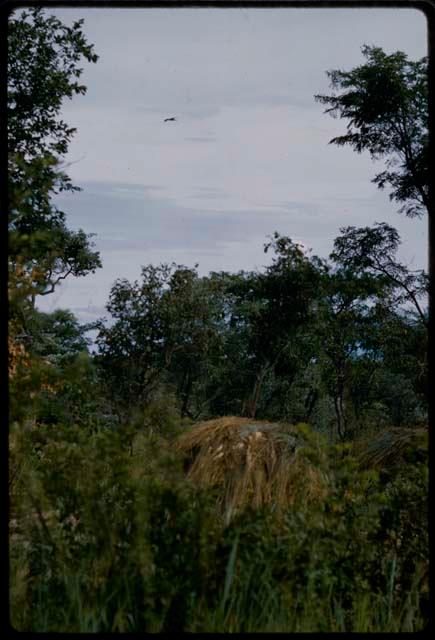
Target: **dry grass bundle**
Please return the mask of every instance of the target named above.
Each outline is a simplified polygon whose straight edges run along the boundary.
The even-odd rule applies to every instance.
[[[306,501],[320,499],[327,492],[327,480],[320,470],[303,455],[302,449],[306,444],[302,427],[294,426],[230,416],[199,423],[178,438],[176,447],[186,455],[188,478],[199,484],[219,487],[219,501],[221,509],[229,517],[239,508],[248,504],[256,508],[270,503],[278,507],[292,505],[299,499]]]
[[[373,469],[390,468],[400,464],[403,460],[403,456],[411,447],[415,450],[420,449],[423,453],[427,448],[427,429],[423,428],[414,429],[402,427],[394,427],[383,430],[369,438],[365,438],[355,442],[352,448],[352,452],[359,462],[361,467],[367,469]]]

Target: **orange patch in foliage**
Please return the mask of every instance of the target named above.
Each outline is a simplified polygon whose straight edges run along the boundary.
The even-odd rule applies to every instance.
[[[10,336],[8,336],[8,369],[9,377],[12,378],[16,373],[19,364],[28,368],[30,360],[28,355],[23,344],[18,342]]]

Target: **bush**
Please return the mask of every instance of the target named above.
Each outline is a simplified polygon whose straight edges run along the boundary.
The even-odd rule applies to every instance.
[[[311,445],[308,431],[303,454],[324,473],[333,474],[328,492],[321,501],[298,501],[298,505],[276,511],[273,503],[257,509],[245,505],[227,525],[215,508],[218,489],[200,488],[184,477],[183,457],[175,452],[172,443],[160,436],[144,437],[131,456],[130,443],[123,431],[104,430],[90,434],[81,428],[42,424],[38,429],[13,430],[12,457],[16,464],[26,460],[11,485],[10,557],[12,622],[18,630],[69,632],[102,631],[174,632],[325,631],[409,631],[422,629],[427,618],[427,595],[424,575],[428,550],[424,506],[427,493],[427,458],[413,447],[398,472],[390,473],[359,469],[347,446],[326,447],[320,456],[315,437]]]

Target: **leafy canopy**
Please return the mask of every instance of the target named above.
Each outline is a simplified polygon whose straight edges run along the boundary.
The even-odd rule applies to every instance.
[[[397,230],[386,223],[376,223],[371,227],[356,228],[351,226],[340,229],[341,235],[334,240],[334,250],[330,256],[334,262],[351,271],[356,275],[367,274],[371,276],[379,276],[390,286],[395,295],[395,303],[402,303],[407,302],[413,305],[424,325],[428,324],[427,314],[420,300],[427,297],[428,289],[428,275],[422,270],[411,271],[397,259],[396,255],[400,244],[400,238]]]
[[[385,159],[387,169],[375,175],[373,182],[380,188],[391,187],[390,199],[403,204],[399,211],[410,217],[419,216],[429,207],[428,194],[429,173],[428,136],[428,95],[427,56],[413,62],[401,51],[388,55],[379,47],[365,45],[361,50],[367,62],[349,71],[333,70],[327,72],[334,93],[330,95],[316,95],[315,99],[328,107],[324,112],[348,121],[346,134],[334,138],[329,142],[340,146],[349,145],[358,153],[368,150],[373,160]]]
[[[64,99],[85,93],[86,87],[78,82],[82,71],[80,63],[83,58],[89,62],[96,62],[98,57],[87,43],[81,28],[83,21],[74,22],[70,28],[53,16],[46,16],[40,7],[13,15],[9,22],[8,37],[7,125],[8,135],[9,254],[9,272],[16,285],[15,292],[19,297],[35,299],[35,295],[45,295],[54,291],[56,285],[70,275],[81,276],[94,271],[101,266],[99,254],[93,250],[93,244],[83,230],[73,231],[66,226],[65,214],[52,204],[52,196],[62,191],[78,190],[61,167],[61,157],[66,154],[75,129],[69,126],[61,119],[60,114]]]
[[[9,151],[23,155],[27,160],[50,155],[64,155],[68,149],[68,144],[76,130],[58,117],[65,98],[71,98],[76,94],[84,94],[87,88],[78,82],[83,70],[78,64],[83,57],[89,62],[96,62],[98,57],[93,50],[93,45],[87,44],[82,28],[83,20],[76,21],[70,28],[53,16],[46,16],[40,6],[28,12],[22,12],[20,16],[10,21],[8,36],[8,140]]]

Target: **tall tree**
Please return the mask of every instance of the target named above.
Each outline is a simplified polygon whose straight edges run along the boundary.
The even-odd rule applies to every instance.
[[[83,70],[79,65],[82,59],[95,63],[99,57],[94,53],[93,46],[88,44],[82,30],[83,20],[75,21],[70,28],[53,16],[47,16],[40,6],[29,11],[23,11],[9,21],[8,30],[8,149],[11,154],[20,154],[26,161],[49,156],[59,157],[65,155],[76,129],[70,126],[59,117],[64,99],[86,93],[86,87],[78,82]],[[67,176],[61,175],[62,188],[73,188]]]
[[[373,327],[370,305],[374,302],[377,296],[382,295],[384,284],[381,278],[366,273],[356,274],[349,269],[342,266],[334,269],[330,267],[322,280],[322,294],[315,323],[313,330],[320,340],[316,359],[320,365],[321,376],[326,390],[333,402],[335,415],[335,426],[339,439],[346,439],[354,430],[350,397],[350,391],[356,363],[364,359],[368,365],[368,352],[365,344],[367,336],[371,334]]]
[[[76,128],[68,126],[60,116],[63,100],[86,92],[86,87],[78,81],[82,72],[81,59],[96,63],[98,57],[87,42],[82,30],[83,20],[76,21],[70,28],[53,16],[46,16],[41,7],[13,14],[9,22],[8,34],[7,117],[8,142],[9,230],[9,270],[15,285],[16,297],[21,295],[34,301],[36,295],[45,295],[52,292],[58,283],[70,275],[80,276],[96,270],[101,264],[99,254],[93,248],[91,237],[82,230],[75,232],[67,228],[65,214],[52,204],[52,196],[62,191],[78,190],[60,165]]]
[[[314,99],[328,106],[325,112],[348,121],[346,134],[333,138],[330,142],[339,146],[348,145],[359,153],[367,149],[373,159],[384,159],[387,168],[376,175],[372,181],[381,189],[387,185],[391,188],[390,199],[401,203],[400,211],[411,217],[422,215],[425,210],[429,210],[428,95],[427,57],[412,62],[401,50],[388,55],[379,47],[365,45],[361,50],[367,62],[349,71],[333,70],[327,72],[334,93],[330,95],[316,95]]]
[[[158,266],[148,265],[143,267],[141,281],[130,282],[124,279],[116,281],[112,287],[107,308],[114,321],[109,327],[101,323],[97,341],[99,348],[98,360],[111,394],[120,408],[120,417],[125,423],[136,408],[145,406],[161,382],[169,382],[175,386],[180,397],[182,417],[191,415],[191,401],[194,389],[201,381],[214,358],[215,350],[219,351],[219,330],[221,314],[217,282],[198,277],[196,270],[179,265],[162,264]],[[195,414],[201,408],[196,405]]]
[[[261,402],[265,381],[279,368],[285,367],[288,374],[293,371],[297,358],[297,333],[300,328],[311,316],[320,278],[319,264],[306,256],[300,246],[289,238],[275,233],[271,239],[265,246],[265,252],[272,250],[274,254],[272,262],[263,272],[242,272],[232,275],[226,274],[227,282],[226,294],[231,297],[229,320],[229,338],[226,343],[232,346],[232,356],[238,364],[237,379],[242,375],[245,384],[242,413],[254,418]]]

